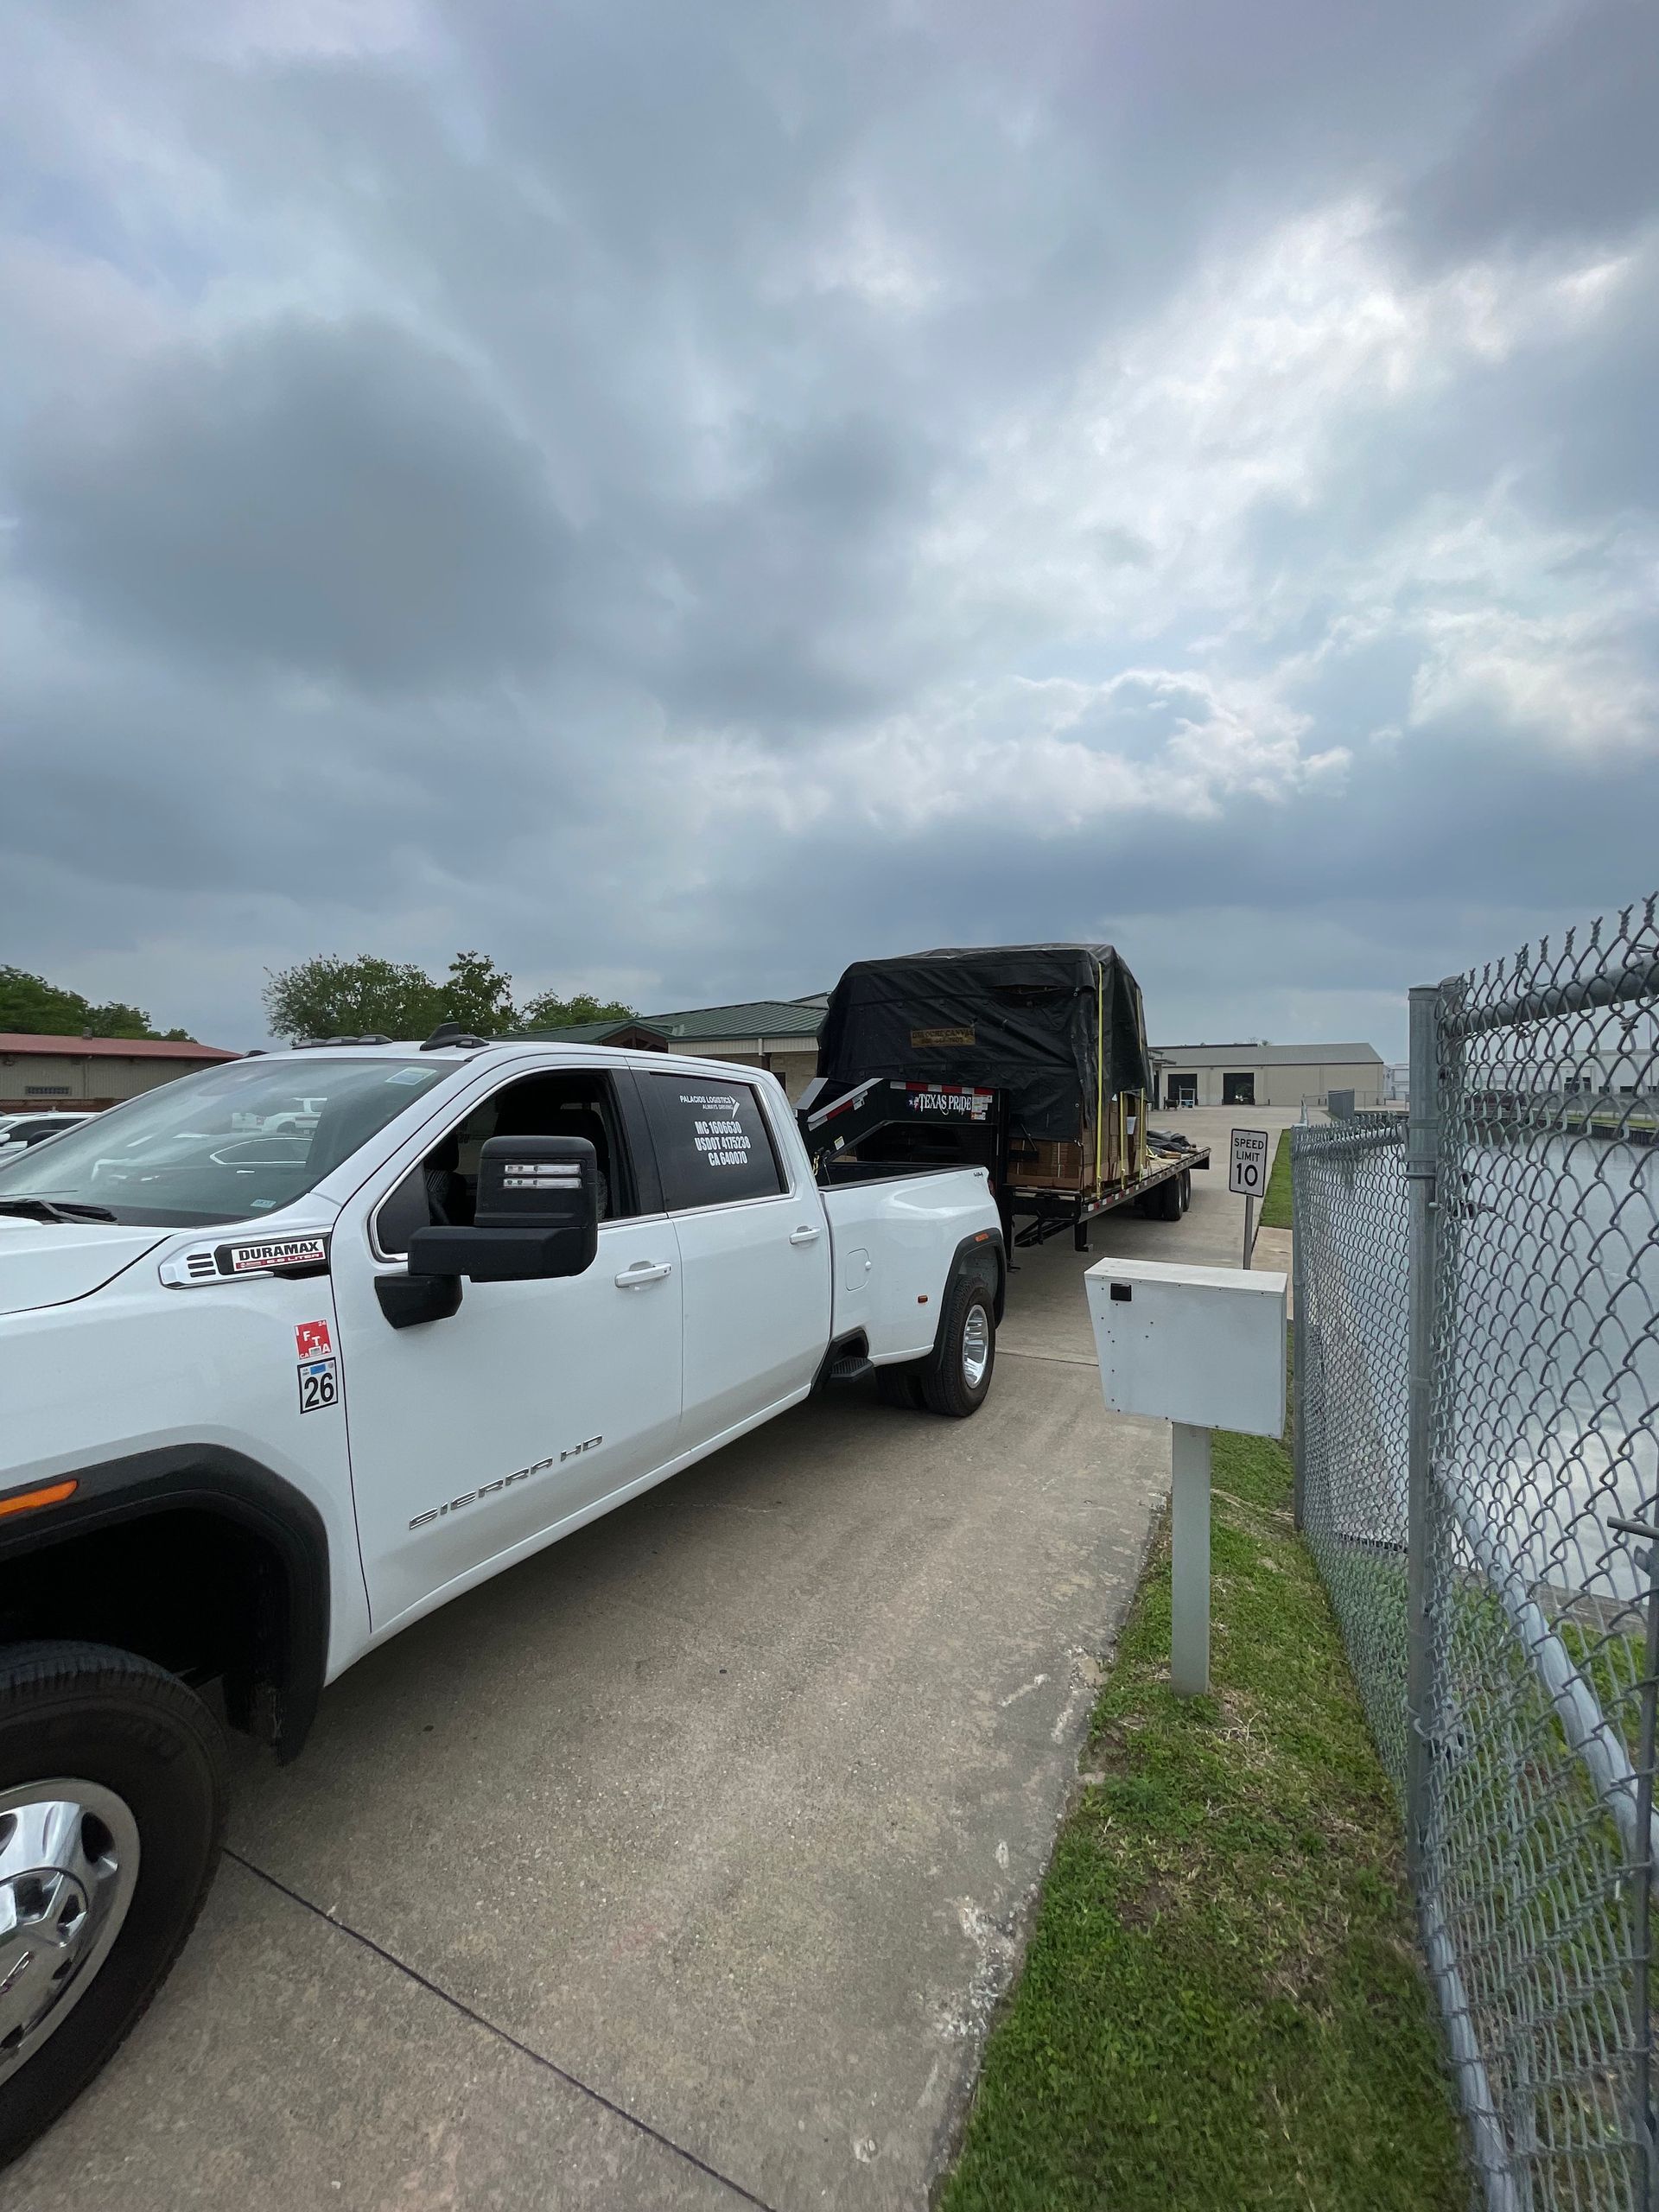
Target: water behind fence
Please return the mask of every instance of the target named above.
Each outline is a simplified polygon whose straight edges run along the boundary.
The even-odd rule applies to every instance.
[[[1653,899],[1606,925],[1412,995],[1411,1115],[1368,1115],[1294,1131],[1297,1494],[1304,1526],[1335,1604],[1377,1743],[1402,1796],[1415,1901],[1485,2202],[1508,2212],[1569,2207],[1659,2209],[1649,1977],[1655,1906],[1654,1789],[1659,1522],[1659,928]]]

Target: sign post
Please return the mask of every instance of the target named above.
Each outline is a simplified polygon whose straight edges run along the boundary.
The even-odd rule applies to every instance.
[[[1248,1271],[1251,1263],[1256,1209],[1265,1192],[1268,1172],[1268,1133],[1265,1131],[1234,1128],[1231,1133],[1229,1191],[1246,1198],[1243,1266]]]

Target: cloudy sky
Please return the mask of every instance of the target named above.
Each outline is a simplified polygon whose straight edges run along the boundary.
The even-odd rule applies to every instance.
[[[590,986],[652,1008],[821,988],[852,957],[941,943],[1107,936],[1141,974],[1157,1038],[1363,1036],[1402,1052],[1402,988],[1649,890],[1658,880],[1659,13],[1643,0],[843,0],[812,7],[763,0],[30,0],[0,15],[0,671],[8,766],[0,777],[1,956],[229,1045],[259,1038],[262,970],[315,952],[366,950],[441,966],[459,945],[488,949],[529,988]]]

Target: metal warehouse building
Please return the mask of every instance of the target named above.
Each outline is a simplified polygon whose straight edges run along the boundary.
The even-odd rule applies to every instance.
[[[817,1035],[828,1000],[820,993],[798,1001],[766,1001],[638,1016],[621,1021],[598,1021],[529,1033],[550,1039],[681,1052],[771,1070],[779,1078],[792,1102],[817,1071]]]
[[[102,1109],[202,1067],[238,1058],[239,1054],[189,1041],[98,1038],[0,1033],[0,1112]]]
[[[1281,1045],[1238,1043],[1154,1047],[1152,1056],[1158,1077],[1160,1103],[1166,1106],[1264,1106],[1297,1109],[1304,1101],[1322,1103],[1331,1092],[1353,1092],[1355,1104],[1362,1108],[1384,1103],[1389,1090],[1388,1065],[1372,1046],[1362,1043]]]

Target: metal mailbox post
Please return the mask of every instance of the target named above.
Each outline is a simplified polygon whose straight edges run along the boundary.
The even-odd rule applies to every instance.
[[[1110,1258],[1089,1269],[1085,1277],[1105,1403],[1109,1410],[1172,1421],[1172,1682],[1178,1694],[1202,1694],[1209,1687],[1211,1431],[1217,1427],[1278,1438],[1284,1431],[1287,1286],[1284,1274]]]

